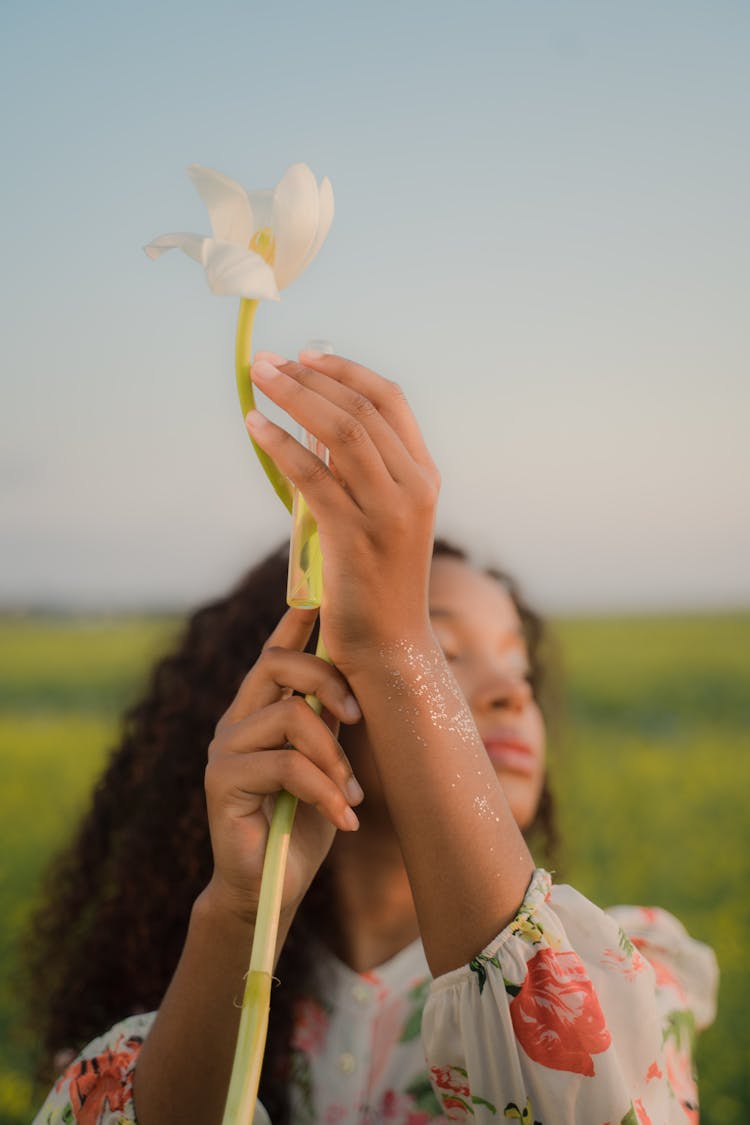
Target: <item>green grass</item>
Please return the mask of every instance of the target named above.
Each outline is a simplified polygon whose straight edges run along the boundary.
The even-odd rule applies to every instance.
[[[148,670],[149,664],[174,630],[177,622],[169,618],[130,617],[126,618],[91,617],[81,618],[0,618],[0,707],[12,711],[40,710],[62,712],[77,711],[115,713],[133,694],[133,690]]]
[[[745,889],[750,885],[750,614],[564,621],[559,627],[569,684],[567,738],[554,766],[567,846],[566,878],[602,906],[624,901],[661,905],[676,914],[692,934],[714,946],[722,970],[718,1020],[699,1040],[698,1061],[703,1125],[739,1125],[750,1121],[750,1027],[746,1014],[750,993],[750,972],[746,936],[750,931],[750,907]]]
[[[4,781],[0,793],[0,965],[4,971],[0,975],[0,1125],[19,1125],[31,1121],[35,1097],[29,1074],[29,1049],[18,1031],[18,1002],[14,989],[13,956],[43,870],[56,848],[70,835],[117,733],[118,713],[135,695],[153,658],[175,629],[175,622],[167,619],[11,619],[0,619],[0,772]]]
[[[750,614],[683,617],[613,618],[560,622],[569,686],[565,745],[556,751],[553,766],[567,841],[564,876],[601,905],[627,901],[661,905],[678,915],[692,933],[715,946],[722,970],[719,1019],[700,1041],[699,1061],[704,1125],[739,1125],[750,1120],[750,1021],[746,1018],[750,981],[745,935],[750,931],[750,833],[746,803],[750,787]],[[7,972],[0,980],[0,1125],[20,1125],[31,1120],[35,1095],[28,1074],[28,1049],[17,1034],[17,1002],[13,995],[13,943],[21,932],[39,877],[51,853],[71,830],[116,734],[118,712],[134,695],[154,654],[175,629],[172,620],[142,618],[102,620],[0,620],[0,958]]]

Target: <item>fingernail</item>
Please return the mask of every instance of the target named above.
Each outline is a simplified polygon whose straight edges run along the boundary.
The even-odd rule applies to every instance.
[[[327,353],[314,349],[304,349],[300,351],[299,356],[300,360],[309,359],[315,361],[324,357]]]
[[[252,364],[251,373],[253,380],[258,379],[265,381],[270,381],[278,377],[280,373],[276,367],[271,363],[265,360],[261,359]]]
[[[250,430],[261,431],[268,425],[268,419],[257,410],[251,410],[246,417],[246,425]]]
[[[353,696],[349,695],[345,699],[342,706],[342,710],[345,718],[351,721],[357,721],[363,717],[359,706],[356,700]]]
[[[342,816],[342,821],[346,829],[349,830],[356,831],[359,827],[359,820],[352,808],[347,808]]]
[[[253,362],[262,361],[267,361],[276,366],[277,367],[282,366],[290,362],[288,359],[270,351],[262,350],[257,352]]]
[[[364,792],[359,784],[354,777],[350,777],[345,786],[345,791],[348,801],[352,804],[359,804],[364,798]]]

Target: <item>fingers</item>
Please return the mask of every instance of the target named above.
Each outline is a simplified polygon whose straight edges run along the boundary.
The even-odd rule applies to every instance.
[[[402,463],[395,474],[397,480],[407,472],[408,455],[396,436],[379,417],[375,408],[368,404],[372,417],[368,420],[334,401],[328,391],[341,400],[340,388],[335,382],[318,377],[321,385],[316,391],[296,376],[305,369],[286,364],[284,372],[262,359],[253,364],[251,375],[254,383],[293,419],[323,442],[329,449],[338,474],[346,483],[350,493],[361,508],[365,508],[394,480],[393,463]],[[308,492],[294,474],[301,472],[305,477],[320,471],[313,468],[312,455],[301,447],[299,454],[278,429],[270,433],[273,445],[267,448],[262,436],[253,435],[261,446],[269,452],[283,472],[302,489],[309,503],[309,479],[305,480]],[[320,484],[334,475],[321,473]],[[392,462],[391,469],[386,463],[386,457]]]
[[[397,434],[412,457],[426,468],[434,465],[427,449],[417,422],[399,385],[381,376],[367,368],[343,357],[331,354],[323,354],[312,351],[302,351],[299,356],[301,364],[314,371],[320,372],[368,399]]]
[[[336,476],[340,476],[359,507],[366,511],[385,501],[384,491],[393,483],[418,486],[423,476],[436,485],[438,476],[401,389],[367,369],[338,357],[324,356],[310,368],[289,362],[279,367],[279,357],[259,352],[252,367],[252,378],[268,397],[330,448]],[[255,438],[310,500],[311,485],[330,497],[334,473],[326,473],[308,451],[299,452],[287,434],[277,426],[248,417],[248,425]]]
[[[237,723],[293,691],[306,695],[315,695],[326,710],[342,723],[356,723],[361,717],[360,709],[344,678],[336,668],[311,654],[300,651],[308,641],[317,616],[317,611],[295,609],[287,611],[267,640],[260,657],[244,679],[231,705],[219,721],[216,731]]]
[[[317,696],[326,713],[347,724],[358,721],[362,714],[342,675],[330,664],[301,650],[309,639],[317,613],[292,608],[285,613],[219,724],[210,747],[206,778],[207,795],[213,805],[235,800],[242,816],[248,812],[248,800],[258,808],[258,799],[285,789],[304,802],[317,808],[336,828],[352,831],[359,826],[351,807],[364,797],[347,758],[326,722],[314,712],[300,695],[290,696],[291,691]]]
[[[280,701],[220,731],[210,746],[206,781],[208,794],[236,794],[242,803],[250,796],[260,797],[285,789],[306,803],[314,806],[337,827],[347,830],[356,829],[358,822],[350,807],[364,798],[346,755],[328,727],[299,696]]]
[[[341,788],[329,777],[301,754],[292,749],[252,755],[252,769],[247,759],[238,763],[235,769],[236,778],[234,787],[240,797],[249,793],[253,795],[273,795],[283,789],[307,805],[313,807],[336,828],[345,831],[356,831],[359,826],[358,818]]]
[[[255,410],[248,413],[245,421],[248,431],[257,444],[271,457],[280,470],[303,494],[316,520],[320,522],[323,504],[328,505],[336,522],[345,520],[358,505],[341,485],[334,474],[319,458],[306,449],[282,428]]]
[[[285,612],[263,646],[265,648],[276,646],[301,651],[305,647],[311,636],[317,617],[317,610],[300,609],[295,607]]]
[[[413,466],[414,458],[403,442],[397,430],[381,412],[377,403],[361,391],[312,368],[289,361],[283,365],[282,372],[298,384],[319,395],[344,412],[343,417],[335,415],[335,436],[343,438],[345,452],[347,443],[357,448],[362,428],[370,438],[390,475],[398,482]],[[387,382],[373,373],[369,373],[373,378],[399,394],[406,414],[416,424],[404,397],[395,385]],[[262,357],[268,353],[261,353],[253,367],[253,378],[264,378],[267,366]],[[381,393],[377,398],[387,405],[388,393]],[[345,470],[345,464],[337,462],[337,468]],[[317,405],[311,400],[312,410]]]

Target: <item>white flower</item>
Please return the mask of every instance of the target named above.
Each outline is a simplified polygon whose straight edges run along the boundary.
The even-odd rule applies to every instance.
[[[240,184],[213,170],[192,164],[187,170],[208,210],[213,237],[187,233],[162,234],[144,247],[146,254],[153,259],[176,247],[203,265],[209,286],[215,294],[240,296],[245,298],[279,300],[279,292],[303,272],[318,252],[330,229],[334,208],[332,186],[326,177],[319,186],[307,164],[294,164],[287,170],[274,189],[248,192]]]

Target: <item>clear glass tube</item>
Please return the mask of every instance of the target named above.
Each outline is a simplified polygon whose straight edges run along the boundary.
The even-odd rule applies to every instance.
[[[320,606],[322,595],[322,559],[317,524],[301,492],[295,488],[292,516],[287,591],[287,602],[289,606],[304,608],[316,608]],[[298,438],[307,448],[327,464],[329,459],[328,449],[320,441],[304,429]]]
[[[316,608],[320,606],[322,595],[322,560],[317,525],[302,494],[295,488],[293,505],[287,589],[287,603],[291,606],[303,608]],[[329,450],[306,430],[300,427],[297,438],[327,465],[329,461]],[[305,349],[328,354],[333,353],[333,345],[328,339],[309,339]]]

